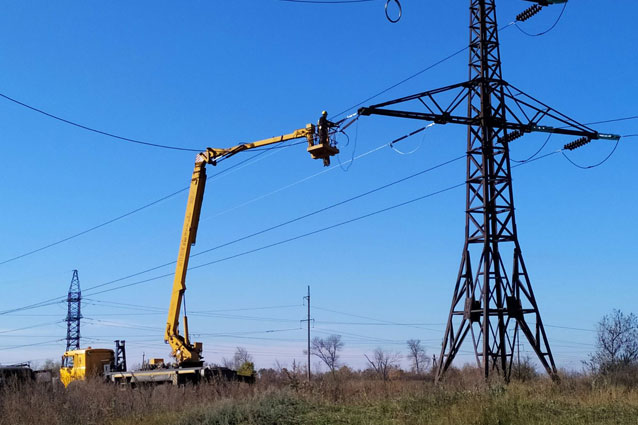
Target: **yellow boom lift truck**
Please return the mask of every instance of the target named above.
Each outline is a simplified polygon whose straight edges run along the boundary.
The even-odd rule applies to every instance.
[[[322,159],[325,167],[330,164],[330,157],[338,153],[338,148],[331,142],[330,137],[337,125],[327,120],[327,113],[324,111],[318,125],[307,124],[305,128],[296,130],[291,133],[254,142],[241,144],[225,149],[208,148],[197,155],[191,181],[175,274],[164,339],[172,348],[171,356],[175,359],[174,365],[165,365],[162,359],[152,359],[149,369],[135,371],[115,370],[121,368],[116,365],[115,356],[112,350],[91,348],[66,352],[62,358],[61,379],[65,386],[76,380],[83,380],[92,376],[103,376],[107,381],[124,384],[159,383],[183,384],[189,382],[195,383],[217,375],[227,378],[236,372],[227,369],[204,367],[201,342],[190,342],[187,316],[183,315],[183,335],[179,333],[179,321],[181,308],[186,287],[185,282],[191,247],[195,244],[206,179],[206,164],[216,165],[218,161],[244,151],[306,137],[308,144],[307,150],[313,159]]]

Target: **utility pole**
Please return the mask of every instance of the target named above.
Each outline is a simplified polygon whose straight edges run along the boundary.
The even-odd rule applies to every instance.
[[[307,296],[303,297],[307,302],[307,319],[301,321],[303,322],[307,322],[307,379],[309,383],[311,379],[311,372],[310,368],[311,356],[310,344],[311,344],[310,338],[311,338],[310,324],[312,319],[311,319],[310,296],[310,285],[307,286]]]
[[[72,278],[68,293],[67,300],[68,309],[65,321],[67,322],[67,328],[66,351],[72,350],[76,350],[80,348],[80,319],[82,318],[81,311],[81,295],[80,284],[77,270],[73,270]]]
[[[527,133],[540,132],[579,137],[576,141],[566,144],[564,149],[574,149],[594,139],[618,140],[620,136],[600,133],[566,116],[511,85],[502,78],[495,0],[470,0],[469,80],[463,82],[359,109],[359,115],[379,115],[429,121],[439,124],[459,124],[467,127],[467,135],[465,241],[440,356],[437,360],[437,381],[445,374],[467,336],[471,334],[477,366],[483,370],[486,379],[493,373],[501,374],[507,382],[511,375],[515,345],[522,332],[550,377],[557,378],[557,371],[519,243],[516,224],[509,151],[509,144]],[[396,105],[410,106],[409,110],[394,109]],[[527,10],[518,20],[529,18]],[[557,1],[538,1],[540,5]]]

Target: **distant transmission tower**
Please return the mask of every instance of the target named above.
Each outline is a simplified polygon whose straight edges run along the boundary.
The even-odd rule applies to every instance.
[[[619,140],[619,136],[600,133],[573,120],[513,86],[502,78],[495,0],[470,0],[469,80],[360,109],[359,115],[379,115],[429,121],[439,124],[459,124],[467,127],[465,243],[440,356],[437,360],[437,381],[448,370],[466,338],[472,340],[476,364],[483,369],[485,378],[494,373],[510,378],[515,350],[520,338],[524,336],[544,368],[552,377],[556,377],[556,367],[519,244],[515,217],[509,148],[509,143],[529,132],[540,132],[581,137],[564,148],[574,149],[593,139]],[[400,105],[410,106],[410,110],[393,108]],[[537,0],[539,4],[547,5],[549,0]]]
[[[81,312],[81,295],[80,284],[77,270],[73,270],[73,274],[67,297],[68,309],[66,320],[67,324],[67,338],[66,351],[72,350],[76,350],[80,348],[80,321],[82,317]]]

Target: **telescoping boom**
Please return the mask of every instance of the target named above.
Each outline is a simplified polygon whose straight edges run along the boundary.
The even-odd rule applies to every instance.
[[[172,350],[171,354],[179,367],[194,367],[203,365],[202,348],[202,342],[191,342],[189,338],[187,315],[183,315],[183,334],[179,334],[179,318],[186,288],[185,282],[191,247],[195,244],[206,179],[206,164],[216,165],[220,159],[229,157],[244,151],[297,139],[306,138],[308,142],[307,150],[313,159],[322,159],[325,166],[330,165],[330,157],[340,152],[330,141],[330,134],[336,125],[327,120],[327,114],[324,110],[317,126],[308,123],[305,128],[295,130],[291,133],[254,142],[241,144],[226,149],[209,148],[197,155],[191,181],[184,222],[174,278],[165,334],[165,341],[170,345]]]

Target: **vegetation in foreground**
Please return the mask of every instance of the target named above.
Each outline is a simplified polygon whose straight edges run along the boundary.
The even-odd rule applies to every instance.
[[[304,380],[305,372],[293,363],[292,369],[261,369],[255,385],[222,381],[184,387],[162,386],[133,388],[108,384],[99,381],[75,382],[66,390],[57,381],[50,384],[9,382],[0,388],[0,424],[76,425],[177,424],[255,425],[330,424],[425,424],[462,425],[555,424],[638,425],[638,317],[615,310],[599,323],[596,350],[586,363],[588,374],[562,374],[558,385],[545,376],[539,376],[529,358],[516,362],[512,371],[513,382],[507,385],[497,379],[486,384],[481,371],[471,368],[448,370],[442,383],[434,386],[431,369],[427,375],[427,357],[419,340],[407,340],[412,372],[402,371],[397,365],[397,354],[378,349],[366,357],[370,367],[363,371],[353,371],[346,366],[338,367],[339,351],[344,345],[339,335],[313,339],[311,353],[323,361],[330,372],[314,377],[310,384]],[[252,359],[246,350],[239,347],[235,357],[227,362],[234,367],[244,365],[253,371]]]
[[[614,384],[588,376],[563,376],[561,384],[554,384],[548,379],[537,377],[525,382],[517,381],[507,385],[497,382],[483,383],[477,370],[470,369],[455,370],[442,385],[434,386],[430,378],[405,375],[385,381],[343,368],[335,373],[319,377],[310,384],[302,381],[300,376],[285,370],[269,374],[254,385],[220,382],[192,387],[162,386],[130,389],[93,382],[72,385],[67,391],[58,386],[26,385],[21,387],[7,386],[0,391],[0,424],[82,424],[149,424],[367,424],[486,424],[638,424],[638,386]]]

